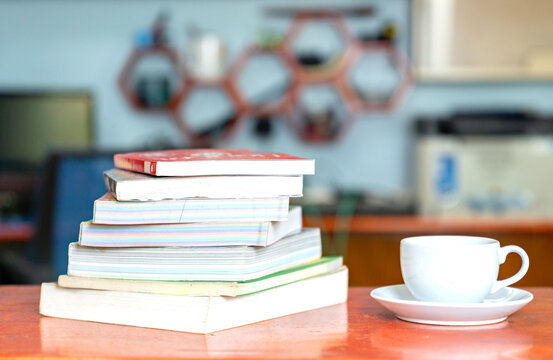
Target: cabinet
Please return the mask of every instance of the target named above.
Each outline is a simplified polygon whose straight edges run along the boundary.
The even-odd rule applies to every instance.
[[[525,277],[514,286],[520,287],[529,286],[553,286],[553,271],[551,271],[551,257],[553,253],[553,221],[532,219],[469,219],[447,220],[435,218],[425,218],[414,216],[369,216],[357,215],[349,219],[338,219],[332,216],[314,217],[306,217],[304,226],[320,226],[323,234],[323,252],[328,255],[339,254],[344,255],[344,261],[350,270],[350,286],[378,286],[403,283],[400,269],[399,248],[400,240],[408,236],[445,234],[452,235],[465,235],[489,237],[500,241],[501,245],[518,245],[528,253],[530,260],[530,268]],[[505,263],[500,268],[500,279],[506,278],[514,274],[521,267],[520,258],[515,255],[509,255]],[[342,231],[349,228],[346,234]]]

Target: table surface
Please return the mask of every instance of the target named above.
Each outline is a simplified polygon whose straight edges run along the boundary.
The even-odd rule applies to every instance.
[[[77,357],[117,358],[318,358],[411,359],[543,359],[553,359],[553,288],[527,288],[536,296],[532,302],[504,322],[491,325],[459,327],[420,325],[399,320],[369,297],[370,288],[350,288],[348,303],[279,318],[207,335],[202,335],[43,317],[38,314],[39,286],[0,286],[0,358],[19,356],[60,358]]]

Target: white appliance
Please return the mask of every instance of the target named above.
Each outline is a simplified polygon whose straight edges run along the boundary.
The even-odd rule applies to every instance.
[[[416,159],[417,201],[419,213],[430,215],[459,216],[470,215],[495,216],[506,216],[553,217],[553,127],[550,120],[539,120],[522,116],[504,118],[500,117],[473,116],[469,117],[462,116],[451,119],[437,121],[421,120],[417,122]]]

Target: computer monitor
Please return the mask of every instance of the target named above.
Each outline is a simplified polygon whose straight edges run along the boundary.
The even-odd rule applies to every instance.
[[[59,241],[55,241],[60,231],[49,233],[58,224],[46,225],[46,223],[63,219],[65,214],[58,215],[59,206],[53,207],[52,202],[57,199],[51,194],[54,184],[45,185],[42,174],[48,173],[46,168],[51,167],[50,154],[64,152],[89,152],[93,147],[93,102],[91,93],[84,91],[53,91],[41,89],[31,90],[0,89],[0,222],[34,224],[37,238],[29,240],[28,249],[36,249],[33,259],[44,257],[44,261],[48,263],[58,261],[55,249]],[[81,193],[72,192],[76,205],[86,198],[88,207],[92,198],[102,192],[98,189],[91,194],[83,190]],[[51,178],[59,181],[68,175],[64,165],[59,165],[63,174]],[[102,186],[101,169],[94,178],[98,183],[97,187]],[[71,177],[77,181],[88,180],[87,175],[76,175]],[[78,221],[76,226],[72,222],[73,240],[78,232]],[[87,190],[87,184],[82,183],[83,189]],[[58,171],[58,163],[52,170]],[[42,207],[44,211],[37,211],[38,207]],[[56,264],[56,270],[62,267]],[[51,214],[54,208],[57,213]],[[105,160],[106,168],[109,161]],[[61,188],[69,186],[62,184]],[[68,222],[70,217],[64,217]],[[66,200],[62,204],[72,201]],[[38,241],[40,246],[35,246]]]
[[[41,169],[50,153],[64,151],[89,151],[93,146],[93,102],[91,93],[84,91],[53,91],[44,89],[24,90],[5,89],[0,88],[0,222],[32,221],[33,194]]]
[[[91,149],[93,142],[92,95],[87,92],[18,91],[0,90],[0,170],[12,170],[36,168],[44,161],[49,153],[56,151],[79,151]]]

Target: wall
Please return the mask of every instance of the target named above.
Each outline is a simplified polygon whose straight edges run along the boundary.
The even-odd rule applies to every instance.
[[[270,22],[262,15],[263,6],[275,5],[274,2],[249,0],[167,1],[156,2],[136,0],[114,1],[52,1],[4,1],[0,3],[0,89],[86,89],[92,91],[95,100],[96,146],[102,149],[122,149],[155,145],[164,142],[169,142],[177,146],[184,144],[170,119],[162,115],[153,116],[135,112],[125,103],[116,86],[116,78],[132,47],[132,39],[137,30],[147,28],[161,9],[170,10],[170,36],[179,49],[184,49],[186,24],[195,24],[220,34],[229,46],[231,58],[240,49],[252,41],[257,31],[268,24],[282,30],[287,25],[281,21]],[[317,159],[317,176],[307,179],[307,183],[332,186],[343,189],[395,194],[411,191],[410,123],[412,119],[423,114],[444,114],[458,108],[524,108],[547,114],[553,113],[553,85],[546,83],[469,84],[436,84],[417,84],[401,110],[389,115],[372,115],[359,118],[341,142],[330,145],[310,145],[299,142],[293,133],[282,123],[277,124],[274,136],[265,141],[252,136],[251,126],[244,127],[232,142],[219,145],[238,148],[244,147],[267,151],[281,151]],[[340,4],[376,4],[380,13],[373,25],[384,19],[394,19],[403,31],[409,27],[407,0],[385,0],[366,2],[347,0]],[[304,7],[336,3],[329,1],[303,0],[300,5]],[[297,6],[297,1],[279,0],[278,5]],[[406,49],[408,35],[404,31],[400,45]]]

